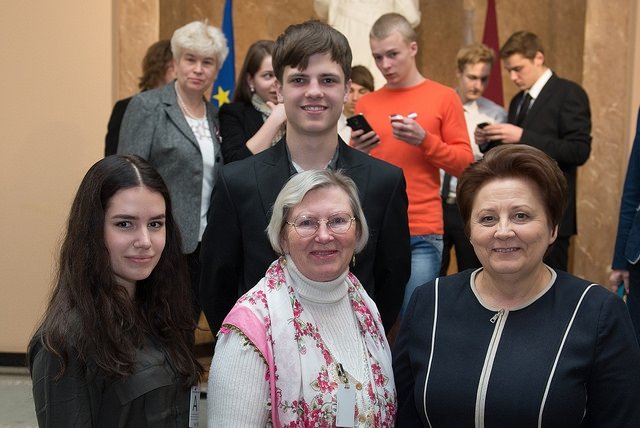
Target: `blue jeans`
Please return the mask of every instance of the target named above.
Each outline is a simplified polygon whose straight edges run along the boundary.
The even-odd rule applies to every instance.
[[[411,274],[405,289],[403,302],[400,314],[400,318],[403,315],[410,298],[414,290],[419,286],[436,278],[439,274],[441,264],[443,245],[443,240],[442,235],[418,235],[410,237],[411,259]]]

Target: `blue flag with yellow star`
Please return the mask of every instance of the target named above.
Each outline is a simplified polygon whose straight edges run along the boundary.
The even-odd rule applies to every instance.
[[[219,107],[226,103],[230,103],[232,99],[235,86],[235,66],[234,43],[234,37],[232,11],[232,0],[226,0],[225,3],[222,27],[222,30],[227,40],[229,51],[228,55],[221,68],[212,89],[211,98],[211,103]]]

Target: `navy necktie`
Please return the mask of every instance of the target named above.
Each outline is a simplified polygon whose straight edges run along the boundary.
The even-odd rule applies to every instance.
[[[515,123],[515,125],[520,126],[521,126],[526,116],[530,106],[532,99],[528,92],[526,92],[520,105],[519,111],[518,111]]]

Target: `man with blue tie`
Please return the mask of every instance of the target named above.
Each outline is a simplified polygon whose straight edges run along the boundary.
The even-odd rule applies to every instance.
[[[530,145],[542,150],[557,161],[567,180],[569,193],[568,204],[564,217],[559,226],[558,237],[551,250],[545,258],[545,262],[554,269],[567,270],[570,238],[577,233],[576,206],[576,175],[577,167],[583,165],[589,158],[591,147],[591,119],[589,101],[586,93],[577,83],[558,77],[545,63],[544,49],[538,35],[525,31],[519,31],[510,36],[500,50],[500,57],[510,78],[520,90],[510,102],[507,124],[494,124],[475,131],[476,141],[481,148],[486,148],[490,143],[513,144],[517,143]]]

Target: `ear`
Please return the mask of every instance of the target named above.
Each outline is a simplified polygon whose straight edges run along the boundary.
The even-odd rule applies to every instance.
[[[282,93],[282,85],[278,79],[276,82],[276,86],[277,100],[279,104],[282,103],[283,103],[284,99]]]
[[[343,103],[346,103],[349,95],[352,82],[352,80],[350,79],[346,82],[345,89],[345,93],[343,99]]]
[[[284,233],[283,233],[280,239],[280,246],[284,255],[289,254],[289,247],[288,240],[285,235]]]
[[[172,81],[176,79],[176,64],[174,60],[170,60],[172,61],[169,61],[165,71],[165,76],[167,79],[167,83]]]
[[[543,66],[545,61],[544,55],[542,52],[538,51],[535,56],[534,55],[533,61],[536,66]]]
[[[416,41],[412,41],[409,45],[409,48],[412,56],[416,56],[418,52],[418,45]]]
[[[247,73],[246,76],[246,81],[248,85],[248,86],[252,86],[254,81],[254,78],[249,74],[251,73]]]
[[[549,245],[553,244],[557,238],[558,234],[559,227],[557,224],[553,229],[551,235]]]

